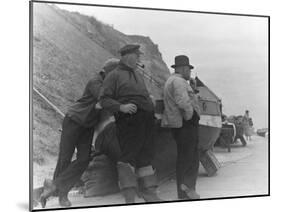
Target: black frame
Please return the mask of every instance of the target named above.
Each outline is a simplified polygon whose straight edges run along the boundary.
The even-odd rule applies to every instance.
[[[266,197],[270,196],[270,15],[245,14],[218,12],[197,11],[191,10],[163,9],[159,8],[134,7],[128,6],[110,5],[94,4],[82,3],[62,2],[50,1],[30,0],[29,3],[29,124],[30,128],[29,133],[29,186],[29,211],[44,211],[61,210],[78,209],[106,207],[125,206],[135,205],[152,204],[157,204],[181,202],[193,201],[216,200],[232,199],[241,198],[262,197]],[[33,144],[33,131],[32,133],[33,125],[33,115],[32,99],[33,77],[33,3],[54,4],[76,5],[85,6],[108,7],[128,9],[140,9],[145,10],[164,11],[179,12],[198,13],[207,14],[226,15],[241,16],[254,17],[258,17],[267,18],[268,22],[268,86],[268,133],[269,131],[268,140],[268,193],[261,195],[251,195],[230,197],[208,198],[197,200],[182,200],[164,201],[160,203],[145,203],[123,204],[102,205],[84,206],[65,208],[58,208],[36,209],[32,209],[33,191],[32,193],[33,185],[33,150],[32,152]]]

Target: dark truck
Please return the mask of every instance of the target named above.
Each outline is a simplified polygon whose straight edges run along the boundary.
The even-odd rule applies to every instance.
[[[243,116],[239,115],[241,116],[231,116],[228,118],[227,119],[224,115],[223,117],[223,121],[221,131],[219,136],[217,140],[215,145],[227,148],[229,153],[231,150],[231,144],[237,143],[238,138],[244,147],[245,146],[247,145],[246,139],[245,141],[243,134],[244,135]]]

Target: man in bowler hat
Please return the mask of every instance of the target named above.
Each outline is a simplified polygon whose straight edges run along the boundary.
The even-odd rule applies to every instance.
[[[99,120],[100,111],[96,106],[100,92],[104,77],[110,72],[117,67],[120,60],[113,58],[106,61],[101,71],[92,78],[87,84],[81,98],[76,101],[68,110],[64,118],[62,126],[62,130],[58,160],[54,174],[53,180],[45,180],[44,185],[44,190],[40,197],[40,201],[43,208],[45,207],[48,198],[53,195],[57,194],[59,198],[59,204],[64,207],[70,207],[71,203],[68,198],[68,193],[70,190],[80,178],[87,167],[90,159],[91,148],[94,131],[94,129]],[[77,159],[71,162],[75,147],[77,150]]]
[[[175,73],[170,76],[166,82],[164,88],[164,105],[165,107],[161,125],[164,127],[170,127],[172,132],[173,137],[176,142],[177,146],[176,177],[177,175],[177,191],[179,199],[198,199],[201,197],[196,193],[195,189],[198,172],[199,164],[198,139],[198,130],[200,115],[200,110],[197,97],[189,82],[190,80],[191,71],[194,67],[189,62],[189,58],[184,55],[175,56],[175,64],[170,67],[175,68]]]
[[[114,114],[116,122],[116,129],[121,151],[121,155],[118,159],[117,166],[119,181],[119,187],[125,199],[126,203],[134,203],[137,189],[139,187],[139,194],[143,197],[146,202],[153,202],[160,201],[156,194],[157,182],[155,171],[151,164],[154,154],[154,142],[153,138],[154,118],[154,107],[143,78],[137,70],[137,64],[142,53],[140,50],[140,45],[134,44],[128,44],[119,50],[121,57],[118,67],[106,77],[103,86],[103,91],[100,102],[102,107],[108,110]]]

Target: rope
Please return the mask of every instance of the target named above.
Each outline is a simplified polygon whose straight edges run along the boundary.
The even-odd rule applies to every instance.
[[[58,107],[57,107],[49,100],[41,93],[35,88],[33,86],[33,90],[46,102],[59,114],[60,114],[63,119],[65,115]]]
[[[138,68],[137,70],[142,73],[143,76],[150,81],[150,83],[156,86],[161,89],[163,88],[163,83],[161,83],[156,80],[150,75],[146,72],[145,73],[144,68],[139,65],[138,64]]]

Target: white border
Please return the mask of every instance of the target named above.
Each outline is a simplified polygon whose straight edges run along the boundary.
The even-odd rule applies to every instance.
[[[28,167],[28,141],[29,123],[28,76],[28,0],[15,0],[9,1],[1,2],[1,79],[1,114],[4,119],[1,119],[1,167],[1,211],[28,211],[28,184],[29,180]],[[271,21],[271,98],[271,197],[261,198],[247,198],[237,199],[193,202],[150,205],[144,205],[133,207],[103,208],[81,209],[74,211],[114,211],[117,209],[125,212],[133,210],[138,211],[148,210],[169,211],[175,210],[180,211],[225,211],[229,212],[248,211],[278,211],[280,198],[280,146],[281,142],[277,135],[279,126],[277,123],[280,117],[280,104],[279,83],[276,81],[280,79],[280,40],[281,36],[280,31],[280,7],[278,1],[268,0],[259,1],[241,0],[231,0],[227,1],[219,0],[208,1],[198,0],[194,1],[178,0],[171,1],[165,0],[160,1],[142,0],[137,0],[133,1],[127,0],[79,0],[80,3],[107,4],[157,8],[222,12],[253,14],[270,15]]]

